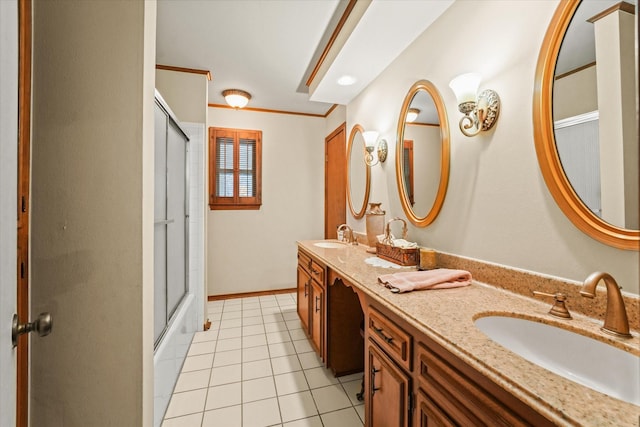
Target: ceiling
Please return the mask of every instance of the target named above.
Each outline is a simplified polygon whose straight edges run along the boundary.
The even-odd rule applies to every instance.
[[[347,104],[374,79],[415,39],[452,4],[454,0],[375,0],[369,1],[329,0],[159,0],[157,8],[157,29],[156,64],[211,71],[212,79],[209,83],[209,104],[225,104],[220,91],[233,88],[247,91],[253,95],[248,107],[272,110],[319,115],[325,115],[334,104]],[[311,83],[311,94],[306,83],[342,18],[343,24],[329,52]],[[356,77],[356,83],[350,86],[339,86],[336,79],[345,74]],[[345,10],[351,10],[346,17]]]

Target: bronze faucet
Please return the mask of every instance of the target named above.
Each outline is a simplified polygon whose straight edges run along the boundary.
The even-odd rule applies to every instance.
[[[343,231],[343,236],[341,240],[341,241],[352,244],[353,245],[358,245],[357,239],[356,238],[351,227],[346,224],[341,224],[337,229],[338,235],[340,231]]]
[[[588,276],[583,285],[580,292],[581,296],[589,298],[594,298],[596,288],[601,279],[605,282],[607,293],[607,305],[604,324],[601,329],[605,332],[624,338],[628,338],[632,336],[629,332],[629,323],[625,307],[620,288],[613,277],[609,274],[604,272],[595,272]]]
[[[567,297],[565,294],[559,292],[554,294],[547,293],[538,291],[533,291],[533,294],[537,296],[553,297],[555,302],[548,313],[554,316],[565,319],[573,319],[565,304]]]

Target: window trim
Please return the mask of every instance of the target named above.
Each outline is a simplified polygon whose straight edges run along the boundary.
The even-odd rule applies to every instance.
[[[210,210],[260,210],[262,203],[261,171],[262,159],[262,131],[241,129],[210,127],[209,130],[209,206]],[[215,194],[216,188],[217,171],[216,167],[217,163],[217,158],[216,141],[218,137],[233,138],[233,165],[234,195],[231,197],[220,197]],[[239,161],[239,151],[240,139],[250,139],[255,140],[256,144],[255,155],[255,197],[239,197],[239,178],[240,174]]]

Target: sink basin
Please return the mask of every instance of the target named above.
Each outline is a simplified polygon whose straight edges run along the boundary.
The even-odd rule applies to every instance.
[[[313,244],[313,245],[318,247],[330,249],[343,248],[345,247],[344,243],[339,242],[335,241],[327,241],[325,242],[317,242]]]
[[[640,357],[594,339],[560,328],[531,320],[502,316],[479,317],[475,322],[476,327],[494,341],[531,362],[568,379],[610,396],[640,406]]]

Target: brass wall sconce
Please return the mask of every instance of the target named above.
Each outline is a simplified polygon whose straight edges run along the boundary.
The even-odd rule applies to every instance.
[[[364,161],[367,166],[375,166],[376,164],[385,162],[388,152],[387,140],[383,139],[378,142],[378,132],[374,131],[367,131],[362,133],[365,143],[366,152]]]
[[[455,94],[458,102],[459,111],[464,114],[459,123],[460,130],[466,136],[470,137],[478,135],[482,131],[486,131],[492,128],[497,120],[500,108],[500,100],[498,94],[494,91],[489,89],[482,91],[479,95],[477,92],[481,78],[479,74],[475,73],[467,73],[454,78],[449,85]]]

